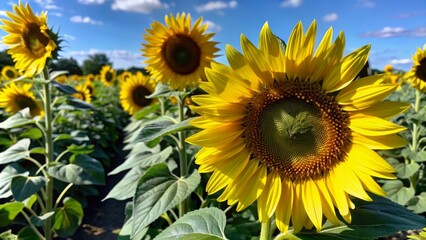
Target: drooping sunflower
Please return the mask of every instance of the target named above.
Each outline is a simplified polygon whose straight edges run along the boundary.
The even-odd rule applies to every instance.
[[[86,102],[89,103],[91,102],[91,97],[90,90],[88,89],[86,84],[80,84],[76,85],[75,89],[77,92],[78,93],[74,93],[73,96],[75,98],[77,98]]]
[[[154,92],[155,86],[154,82],[151,80],[150,76],[144,75],[140,72],[138,72],[121,85],[120,96],[121,104],[123,108],[127,112],[132,115],[152,103],[153,99],[149,99],[145,97]]]
[[[10,35],[3,37],[3,43],[9,46],[8,54],[10,54],[16,63],[16,68],[20,71],[24,72],[25,76],[30,77],[40,73],[44,68],[48,59],[52,57],[53,51],[58,48],[53,37],[51,37],[47,22],[47,13],[43,12],[39,15],[34,14],[28,3],[24,6],[22,2],[13,6],[14,13],[10,12],[6,12],[7,16],[12,20],[0,20],[4,24],[0,27]]]
[[[132,73],[128,71],[125,71],[121,73],[119,77],[119,79],[120,83],[124,83],[125,82],[132,77],[133,74]]]
[[[18,73],[15,69],[14,67],[10,66],[4,66],[2,69],[1,74],[3,78],[4,79],[8,81],[18,78],[19,74]]]
[[[202,147],[195,157],[201,173],[213,172],[205,189],[210,194],[223,190],[218,199],[232,205],[237,204],[236,211],[241,211],[257,200],[259,219],[263,223],[275,213],[277,227],[283,232],[287,231],[291,223],[295,232],[300,231],[303,227],[321,229],[325,217],[334,224],[339,224],[337,210],[347,222],[351,221],[350,209],[355,208],[350,196],[372,201],[367,191],[382,196],[386,194],[372,177],[394,179],[394,169],[373,150],[394,148],[404,146],[407,141],[395,134],[406,128],[386,121],[409,108],[408,104],[382,100],[397,88],[394,84],[382,84],[383,76],[371,76],[353,81],[368,59],[370,46],[366,45],[343,57],[345,39],[343,32],[332,43],[332,27],[327,32],[314,53],[317,24],[314,20],[305,34],[300,21],[294,28],[288,40],[286,49],[270,30],[267,22],[261,29],[258,48],[241,34],[241,46],[243,53],[228,45],[225,52],[230,66],[214,63],[206,71],[207,82],[199,84],[206,94],[193,96],[192,100],[198,105],[190,108],[201,116],[190,123],[203,130],[185,139],[188,143]]]
[[[116,75],[117,75],[115,70],[110,66],[108,65],[104,65],[106,66],[103,66],[100,72],[100,76],[101,80],[104,84],[104,85],[109,86],[113,85],[116,80]]]
[[[412,57],[413,61],[413,65],[411,69],[404,77],[410,79],[411,85],[419,91],[422,92],[426,92],[426,43],[421,50],[421,48],[418,48],[416,52]]]
[[[5,108],[5,111],[13,114],[25,108],[29,108],[30,112],[33,117],[38,116],[43,117],[44,113],[41,102],[37,100],[35,96],[31,90],[32,84],[21,84],[17,85],[13,82],[5,86],[4,86],[0,92],[0,108]]]
[[[143,35],[147,43],[143,44],[142,55],[148,59],[144,62],[148,65],[146,68],[157,82],[168,83],[171,89],[183,89],[187,86],[193,87],[201,79],[205,79],[204,68],[210,66],[210,63],[218,50],[215,46],[217,43],[210,40],[214,34],[212,33],[204,33],[208,25],[202,25],[202,18],[199,18],[191,28],[191,15],[183,13],[175,15],[165,16],[165,20],[166,26],[156,21],[151,24],[151,29],[147,29],[147,34]]]

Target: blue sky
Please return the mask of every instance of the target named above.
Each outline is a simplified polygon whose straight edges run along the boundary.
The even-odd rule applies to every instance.
[[[346,36],[346,54],[366,44],[372,44],[369,61],[372,68],[381,69],[387,64],[391,64],[397,69],[408,70],[411,66],[411,57],[417,49],[426,43],[426,0],[266,0],[262,1],[246,0],[93,0],[28,0],[34,11],[39,13],[43,10],[48,11],[48,24],[58,31],[66,41],[61,56],[74,58],[80,63],[91,54],[104,53],[113,61],[113,68],[144,67],[140,50],[144,32],[154,20],[164,23],[164,16],[171,13],[188,12],[195,19],[201,17],[209,24],[208,32],[216,33],[213,40],[219,42],[220,56],[216,60],[223,63],[227,63],[223,49],[227,43],[240,50],[240,33],[244,34],[257,45],[259,31],[264,23],[268,21],[272,31],[282,39],[287,40],[295,24],[301,20],[305,30],[315,18],[318,24],[317,43],[329,27],[333,27],[335,38],[341,30]],[[0,0],[0,17],[5,18],[5,11],[12,11],[12,6],[17,0]],[[5,36],[5,32],[0,29],[0,36]],[[5,48],[4,44],[0,46],[0,50]]]

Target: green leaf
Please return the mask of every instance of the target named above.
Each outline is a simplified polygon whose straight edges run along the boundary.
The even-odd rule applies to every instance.
[[[63,201],[64,206],[59,208],[55,209],[55,213],[53,219],[53,228],[57,234],[61,237],[65,237],[72,236],[76,231],[80,225],[82,221],[84,214],[83,209],[80,203],[76,200],[72,198],[68,198]]]
[[[355,209],[351,211],[352,217],[352,223],[345,226],[340,226],[329,228],[324,228],[320,233],[312,232],[302,232],[295,234],[299,239],[310,240],[348,240],[375,239],[382,237],[389,236],[399,231],[403,231],[423,228],[426,224],[426,220],[425,218],[411,212],[404,207],[394,203],[388,199],[376,196],[372,196],[374,202],[368,202],[357,199],[354,199]],[[277,238],[277,240],[289,239],[283,235]],[[292,236],[289,233],[287,237]]]
[[[30,151],[31,154],[45,154],[46,152],[45,148],[43,147],[34,147],[36,148],[32,148]]]
[[[21,160],[21,159],[29,156],[29,153],[30,139],[25,138],[20,140],[16,143],[3,152],[0,153],[0,164],[4,164],[14,162]]]
[[[39,128],[31,128],[26,131],[20,134],[19,137],[20,138],[29,138],[33,140],[36,140],[42,138],[43,134]]]
[[[24,204],[26,208],[32,208],[33,204],[37,201],[37,196],[38,195],[34,194],[33,195],[21,202],[25,203]]]
[[[117,200],[125,200],[131,198],[135,193],[137,186],[135,183],[142,177],[145,172],[142,168],[138,167],[134,167],[115,185],[103,200],[105,200],[109,198],[113,198]]]
[[[73,136],[72,136],[68,134],[62,134],[58,135],[57,137],[55,137],[53,141],[55,142],[59,140],[68,140],[73,139]]]
[[[13,234],[11,230],[7,230],[7,231],[0,233],[0,240],[18,240],[17,235]]]
[[[397,172],[397,177],[403,179],[407,179],[413,175],[419,170],[420,166],[418,163],[414,162],[407,164],[398,161],[398,160],[391,158],[392,159],[388,159],[389,163],[394,167]]]
[[[12,163],[13,164],[8,164],[0,173],[0,199],[3,198],[7,198],[11,196],[12,196],[12,191],[11,193],[10,187],[12,179],[16,176],[28,176],[29,174],[30,173],[20,166],[20,165]]]
[[[425,162],[426,160],[426,150],[422,150],[424,151],[421,151],[417,153],[415,159],[413,159],[417,162]]]
[[[39,236],[36,234],[32,228],[27,226],[27,227],[22,228],[18,233],[18,236],[17,236],[19,240],[41,240]]]
[[[133,204],[130,202],[128,202],[125,207],[125,220],[123,225],[119,233],[119,235],[118,240],[122,240],[127,239],[125,240],[130,240],[130,236],[132,231],[133,221],[133,216],[132,218],[133,212]],[[145,236],[149,229],[149,227],[147,227],[140,231],[138,235],[134,236],[133,239],[141,239]]]
[[[84,110],[97,110],[94,106],[80,99],[75,98],[71,97],[70,96],[67,100],[68,104],[69,104],[73,107],[77,109]]]
[[[3,129],[9,129],[23,126],[35,123],[35,121],[32,117],[30,113],[29,108],[26,108],[8,118],[4,121],[0,123],[0,128]]]
[[[48,170],[49,174],[56,179],[77,185],[103,185],[105,181],[104,176],[104,170],[102,164],[97,160],[86,155],[77,155],[75,159],[72,163],[68,164],[59,163],[56,165],[49,167]]]
[[[421,194],[413,197],[407,204],[408,205],[407,208],[417,214],[419,214],[425,212],[426,212],[426,192],[422,192]]]
[[[205,208],[193,211],[188,213],[179,219],[170,226],[164,230],[158,235],[153,240],[162,240],[183,239],[187,240],[189,239],[194,240],[203,239],[207,240],[209,239],[213,240],[216,239],[220,240],[227,239],[224,233],[224,229],[226,224],[226,217],[224,212],[219,209],[215,208]]]
[[[130,157],[122,164],[120,165],[108,174],[109,175],[113,175],[121,172],[125,170],[134,168],[135,167],[140,167],[147,168],[154,165],[159,163],[164,162],[168,159],[173,150],[171,146],[169,146],[160,152],[156,153],[152,154],[154,153],[148,151],[138,152],[134,153],[133,150],[129,155]]]
[[[18,201],[23,201],[39,191],[40,189],[44,187],[46,183],[46,179],[42,176],[16,176],[12,179],[11,186],[11,190],[14,198]]]
[[[403,206],[404,205],[413,197],[415,193],[414,189],[410,188],[404,187],[402,181],[398,180],[389,180],[391,181],[386,181],[384,185],[382,187],[384,191],[388,194],[388,198],[393,201]]]
[[[24,204],[20,202],[8,202],[10,203],[1,204],[0,207],[0,227],[4,227],[10,224],[21,211],[24,208]]]
[[[71,144],[71,145],[67,147],[67,150],[74,154],[89,154],[93,152],[94,150],[94,145],[88,145],[90,146],[85,145],[81,145]]]
[[[194,118],[190,118],[175,124],[171,121],[162,121],[149,124],[142,129],[137,137],[134,141],[137,142],[146,142],[156,140],[167,135],[190,129],[196,129],[191,125],[188,123]]]
[[[145,174],[141,178],[138,183],[135,195],[133,201],[134,205],[133,218],[133,227],[131,236],[135,236],[147,226],[154,221],[164,213],[174,207],[186,198],[193,192],[200,182],[200,175],[196,170],[188,177],[177,178],[173,176],[164,162],[150,167]]]
[[[55,81],[54,79],[59,76],[62,75],[68,74],[68,71],[52,71],[49,75],[49,77],[52,82]]]
[[[40,216],[31,216],[30,220],[32,224],[39,227],[43,226],[48,219],[52,218],[55,213],[54,211],[46,213],[44,215]]]
[[[153,98],[164,97],[168,97],[176,95],[177,94],[172,91],[170,91],[170,87],[166,84],[162,83],[157,83],[154,92],[150,95],[145,97],[148,98]]]
[[[62,84],[56,81],[52,80],[52,85],[61,92],[65,94],[71,94],[78,93],[74,88],[68,85]]]
[[[148,106],[147,106],[135,113],[132,117],[137,120],[142,119],[144,119],[147,115],[156,111],[160,109],[160,105],[158,104],[152,104]]]

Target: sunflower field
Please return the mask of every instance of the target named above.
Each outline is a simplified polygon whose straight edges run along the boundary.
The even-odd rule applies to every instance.
[[[122,224],[108,239],[229,239],[233,240],[336,239],[388,239],[392,236],[402,239],[426,239],[426,174],[426,45],[413,50],[413,65],[410,71],[401,72],[388,65],[381,71],[367,68],[371,45],[363,46],[344,56],[345,36],[343,32],[334,37],[332,27],[322,36],[317,36],[317,23],[314,19],[305,30],[301,22],[296,23],[291,33],[274,33],[266,22],[260,30],[257,46],[245,36],[241,36],[241,52],[231,45],[226,45],[226,64],[215,61],[219,50],[202,18],[194,20],[188,12],[166,15],[163,22],[153,21],[143,34],[141,54],[145,59],[146,70],[119,72],[110,65],[103,65],[97,74],[75,75],[61,69],[51,70],[52,63],[60,58],[62,39],[59,33],[49,28],[46,12],[34,13],[29,5],[19,2],[8,11],[0,26],[7,34],[2,39],[15,65],[4,65],[1,70],[0,107],[0,239],[82,239],[76,234],[82,226],[84,216],[93,206],[89,199],[94,196],[125,203],[120,211],[124,217]],[[105,195],[100,194],[112,178],[118,178]],[[316,36],[321,41],[315,46]]]

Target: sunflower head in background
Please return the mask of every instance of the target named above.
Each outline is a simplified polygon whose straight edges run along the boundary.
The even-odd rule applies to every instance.
[[[103,66],[100,72],[100,79],[102,83],[106,86],[110,86],[114,85],[114,84],[116,80],[117,75],[115,70],[110,66],[108,65],[104,65],[106,66]]]
[[[89,80],[85,79],[87,80],[84,83],[84,87],[88,89],[91,96],[95,96],[95,90],[94,83]]]
[[[88,82],[94,82],[95,80],[95,75],[93,74],[87,74],[85,77],[85,81]]]
[[[125,82],[122,83],[120,93],[120,98],[123,109],[127,112],[132,115],[153,102],[153,99],[146,98],[146,96],[150,95],[154,92],[155,88],[155,83],[151,80],[150,76],[142,74],[141,72],[137,72]]]
[[[80,84],[76,85],[75,89],[77,92],[72,95],[73,97],[84,101],[88,103],[92,102],[91,101],[91,97],[90,90],[88,89],[86,84]]]
[[[48,27],[47,22],[47,13],[43,12],[39,15],[34,14],[28,3],[24,6],[22,2],[12,7],[14,12],[5,12],[10,19],[11,20],[0,20],[3,24],[0,27],[9,34],[3,37],[3,43],[10,47],[9,48],[8,52],[16,63],[15,67],[27,77],[31,77],[42,72],[47,63],[48,59],[50,59],[55,55],[54,52],[58,47],[54,40],[57,39]]]
[[[205,190],[211,195],[222,190],[218,200],[236,206],[237,211],[243,210],[257,200],[259,220],[263,223],[275,214],[276,226],[284,233],[292,224],[294,232],[315,227],[319,232],[326,218],[335,225],[339,225],[338,212],[347,222],[351,222],[351,211],[355,206],[351,200],[352,196],[368,201],[372,201],[367,191],[384,197],[385,193],[373,178],[395,179],[393,167],[376,153],[374,149],[389,149],[404,146],[407,142],[396,134],[406,128],[387,121],[410,107],[406,103],[381,101],[396,89],[396,84],[383,84],[383,75],[366,77],[353,81],[368,59],[370,46],[366,45],[343,57],[345,38],[342,32],[332,42],[332,27],[326,32],[315,52],[314,48],[317,26],[315,20],[305,32],[300,21],[294,28],[289,38],[285,49],[266,23],[261,30],[258,47],[241,34],[241,53],[231,46],[226,46],[226,55],[230,66],[214,63],[206,71],[207,81],[199,84],[206,94],[193,96],[192,100],[198,105],[190,108],[201,116],[190,122],[202,130],[186,139],[188,143],[203,147],[196,155],[199,172],[212,173]]]
[[[183,13],[175,16],[172,14],[165,16],[165,25],[155,21],[151,24],[151,29],[146,29],[147,33],[143,35],[146,42],[143,44],[142,55],[148,59],[145,62],[148,70],[153,78],[158,82],[168,83],[171,89],[183,89],[187,86],[194,87],[201,79],[205,79],[204,68],[210,66],[210,63],[219,49],[215,47],[217,43],[210,40],[214,34],[212,33],[203,33],[207,30],[207,25],[202,25],[202,18],[199,18],[191,28],[191,15]]]
[[[426,92],[426,43],[421,50],[421,48],[418,48],[416,52],[412,57],[413,61],[413,65],[410,71],[405,74],[404,78],[410,79],[408,80],[412,83],[410,84],[419,91],[422,92]]]
[[[35,96],[31,90],[32,84],[21,84],[17,85],[13,83],[8,84],[1,89],[0,94],[0,108],[5,108],[6,112],[14,114],[25,108],[29,108],[32,117],[38,116],[43,117],[44,113],[41,102],[37,100]]]
[[[132,78],[133,74],[129,71],[125,71],[123,72],[119,75],[119,79],[120,83],[124,83],[125,82],[129,79]]]
[[[4,66],[1,71],[1,75],[4,80],[8,81],[13,80],[19,77],[19,75],[17,71],[16,71],[14,67],[10,66]]]

